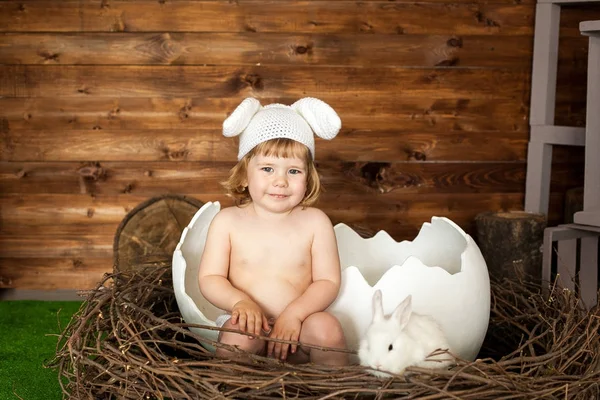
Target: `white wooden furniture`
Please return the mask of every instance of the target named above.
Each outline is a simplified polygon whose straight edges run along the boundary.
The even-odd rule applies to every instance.
[[[530,113],[530,139],[528,151],[525,202],[524,211],[547,214],[549,199],[552,153],[552,145],[570,145],[581,146],[585,145],[585,128],[577,127],[558,126],[554,125],[557,74],[559,31],[561,6],[565,5],[598,2],[600,0],[538,0],[536,7]]]
[[[600,233],[600,228],[581,229],[581,225],[568,224],[544,229],[542,272],[542,280],[546,285],[551,282],[552,254],[554,250],[554,242],[557,242],[557,284],[561,287],[574,291],[577,283],[582,301],[587,308],[593,307],[598,301],[597,295],[598,289],[598,237]],[[547,292],[547,285],[542,287]],[[579,265],[579,270],[577,275],[577,265]]]
[[[579,289],[581,299],[586,307],[593,307],[598,301],[598,239],[600,232],[600,21],[585,21],[580,24],[580,31],[589,37],[589,48],[587,78],[586,126],[583,130],[577,128],[553,126],[558,35],[560,8],[553,2],[539,3],[537,15],[534,48],[534,61],[532,85],[538,85],[532,88],[531,129],[531,139],[528,157],[528,170],[525,208],[529,211],[547,213],[548,205],[552,144],[585,145],[584,210],[574,215],[574,224],[562,225],[545,229],[544,235],[542,280],[550,282],[551,276],[552,253],[554,242],[558,242],[557,279],[560,286],[572,290]],[[542,82],[536,73],[543,72],[541,77],[548,80]],[[547,61],[553,61],[553,68],[543,63]],[[552,101],[539,97],[540,95],[549,97]],[[538,39],[538,34],[548,35]],[[541,27],[538,32],[538,21]]]
[[[583,35],[589,36],[587,87],[587,105],[586,110],[585,157],[584,198],[583,211],[574,214],[574,223],[600,227],[600,108],[600,20],[585,21],[580,24],[580,30]]]

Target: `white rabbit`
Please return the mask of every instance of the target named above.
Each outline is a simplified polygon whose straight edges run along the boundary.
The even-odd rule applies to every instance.
[[[403,374],[406,367],[413,366],[428,368],[444,368],[451,364],[453,360],[449,354],[442,351],[450,349],[447,340],[438,324],[430,317],[413,313],[411,303],[412,299],[411,295],[407,296],[397,307],[390,316],[385,316],[383,311],[381,290],[374,292],[372,303],[373,311],[373,319],[360,343],[358,353],[360,364],[371,368],[368,372],[380,377],[391,377],[389,373],[396,374]],[[437,350],[436,354],[432,356],[428,355]]]

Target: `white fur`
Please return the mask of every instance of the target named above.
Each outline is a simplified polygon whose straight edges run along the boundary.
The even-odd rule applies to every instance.
[[[360,364],[370,368],[369,372],[380,377],[388,377],[392,374],[403,374],[407,367],[414,366],[425,368],[445,368],[452,363],[451,356],[447,353],[438,350],[449,350],[447,339],[438,324],[431,317],[417,314],[412,312],[412,296],[408,296],[401,302],[390,316],[385,316],[383,311],[381,290],[377,290],[373,296],[373,319],[360,343],[358,353]],[[436,351],[442,354],[429,355]],[[392,350],[388,349],[391,344]]]

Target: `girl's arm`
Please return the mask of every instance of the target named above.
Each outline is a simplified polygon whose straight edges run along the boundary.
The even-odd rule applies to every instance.
[[[312,283],[300,297],[288,305],[284,312],[293,314],[303,322],[310,315],[316,312],[325,310],[336,298],[340,289],[341,279],[341,272],[339,256],[335,234],[331,222],[325,213],[317,209],[310,209],[314,213],[311,217],[311,223],[315,230],[313,241],[311,249],[312,255]]]
[[[215,306],[231,313],[231,323],[243,331],[260,335],[261,329],[269,330],[268,320],[261,309],[249,296],[234,287],[228,279],[229,264],[231,248],[229,229],[233,222],[231,213],[226,209],[216,215],[209,228],[206,244],[199,268],[199,283],[200,289],[205,298]]]
[[[226,209],[218,213],[214,218],[209,228],[205,247],[200,264],[199,271],[199,280],[200,290],[205,298],[215,306],[224,310],[231,312],[235,304],[243,300],[250,300],[249,296],[232,286],[228,279],[229,264],[231,247],[229,235],[229,221],[230,217]]]

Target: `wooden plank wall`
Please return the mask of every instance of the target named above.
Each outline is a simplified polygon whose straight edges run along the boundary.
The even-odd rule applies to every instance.
[[[481,211],[523,209],[535,0],[430,0],[420,3],[397,1],[227,1],[113,0],[91,1],[4,0],[0,4],[0,288],[45,289],[92,288],[104,272],[112,270],[112,242],[116,227],[129,210],[150,197],[173,192],[229,204],[219,185],[237,156],[235,141],[220,136],[221,122],[245,96],[256,96],[264,105],[276,101],[289,104],[303,96],[317,96],[332,105],[342,117],[343,130],[334,142],[317,141],[318,164],[327,190],[319,204],[335,222],[346,222],[365,232],[385,229],[397,239],[413,239],[421,224],[435,215],[447,216],[473,234],[473,217]],[[579,20],[600,17],[598,6],[585,6],[563,11],[557,116],[560,123],[582,125],[584,120],[587,41],[578,34]],[[582,149],[555,150],[550,219],[553,224],[561,219],[563,191],[582,182]]]

